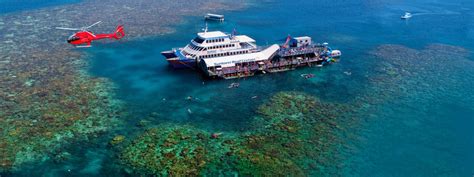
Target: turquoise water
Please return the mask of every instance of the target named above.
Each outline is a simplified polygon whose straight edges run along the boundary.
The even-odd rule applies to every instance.
[[[116,97],[125,102],[129,116],[123,118],[127,123],[126,127],[117,131],[132,136],[142,131],[134,125],[144,119],[157,123],[168,123],[191,124],[210,131],[242,131],[247,129],[256,107],[264,102],[272,95],[280,91],[300,91],[309,93],[329,102],[350,103],[365,94],[370,94],[374,89],[388,90],[382,82],[371,87],[370,76],[378,73],[375,69],[381,60],[374,59],[371,54],[382,44],[396,44],[419,50],[433,43],[438,43],[458,46],[474,51],[474,2],[461,0],[451,1],[444,0],[432,1],[364,1],[330,0],[312,1],[297,0],[293,1],[269,1],[256,3],[246,9],[233,12],[223,12],[227,18],[225,23],[209,23],[210,30],[237,31],[255,38],[260,45],[279,43],[289,34],[293,36],[309,35],[317,42],[328,42],[333,48],[342,50],[343,56],[340,62],[324,68],[306,68],[284,73],[261,75],[255,77],[237,80],[208,80],[192,70],[174,70],[168,67],[160,52],[171,48],[185,46],[204,25],[201,17],[187,17],[184,23],[175,26],[176,33],[139,40],[125,40],[111,44],[98,44],[87,50],[92,65],[88,71],[94,76],[107,78],[117,85]],[[340,170],[343,176],[472,176],[474,172],[474,103],[472,98],[474,78],[463,78],[464,74],[469,77],[474,73],[474,68],[458,66],[458,70],[443,71],[443,75],[449,73],[450,77],[441,76],[434,81],[429,77],[408,77],[405,85],[400,85],[409,92],[401,96],[395,96],[379,103],[367,112],[359,111],[360,121],[356,127],[348,131],[359,139],[346,139],[358,149],[353,151],[341,150],[341,154],[346,160]],[[67,150],[80,157],[63,163],[32,166],[30,171],[19,172],[19,176],[27,176],[34,171],[53,176],[73,175],[82,176],[124,175],[107,161],[113,158],[113,153],[107,150],[105,143],[100,139],[91,146],[83,147],[73,145]],[[412,12],[415,17],[405,22],[399,18],[406,10]],[[301,73],[314,73],[318,77],[308,80],[300,78]],[[227,89],[231,82],[240,82],[239,89]],[[436,75],[441,68],[428,68],[428,74]],[[454,59],[474,61],[470,51],[467,57]],[[198,98],[193,101],[185,100],[189,95]],[[429,85],[420,91],[416,85]],[[351,71],[351,76],[345,75],[345,71]],[[459,78],[461,82],[446,79]],[[380,95],[370,95],[375,99]],[[459,62],[452,61],[448,66]],[[64,170],[72,169],[73,173]],[[258,95],[257,99],[250,98]]]

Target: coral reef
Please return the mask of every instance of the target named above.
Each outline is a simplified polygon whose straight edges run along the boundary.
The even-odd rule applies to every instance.
[[[125,140],[125,136],[121,135],[118,135],[113,138],[112,139],[109,143],[111,145],[117,145],[121,143]]]
[[[267,104],[258,107],[259,116],[255,117],[252,130],[241,134],[236,134],[225,132],[217,138],[212,138],[215,133],[197,129],[191,126],[165,125],[150,129],[124,148],[121,154],[121,160],[125,165],[134,169],[134,173],[161,175],[229,175],[238,174],[246,176],[264,176],[269,174],[280,175],[304,176],[315,173],[324,166],[337,163],[337,159],[332,153],[342,142],[338,140],[335,130],[339,130],[342,125],[337,125],[334,119],[342,108],[334,104],[323,104],[317,99],[307,94],[295,92],[284,92],[276,94]]]
[[[59,149],[63,143],[69,141],[86,140],[108,130],[116,125],[118,120],[114,119],[119,115],[116,111],[120,109],[120,103],[115,101],[108,95],[104,94],[108,88],[100,83],[102,81],[91,79],[78,79],[68,82],[50,81],[46,78],[36,77],[37,84],[31,89],[25,89],[20,92],[15,93],[15,97],[10,97],[3,95],[4,100],[0,114],[1,119],[0,124],[2,128],[1,145],[2,152],[0,155],[2,160],[1,167],[2,170],[15,170],[25,163],[48,159],[50,154]],[[10,93],[21,87],[13,85],[12,89],[8,89]],[[50,83],[47,85],[42,85],[45,83]]]
[[[121,103],[113,99],[111,93],[113,89],[106,80],[90,77],[84,70],[89,65],[83,60],[84,55],[77,50],[71,50],[70,46],[65,42],[65,38],[70,35],[70,31],[54,30],[55,26],[79,27],[100,20],[104,21],[103,25],[96,26],[93,31],[109,32],[118,24],[125,24],[128,38],[133,39],[167,33],[172,31],[170,26],[181,20],[183,15],[191,15],[203,13],[210,9],[231,9],[241,7],[238,2],[228,3],[223,2],[182,0],[170,2],[161,0],[157,1],[144,0],[134,1],[110,1],[86,0],[75,4],[38,9],[5,14],[0,15],[0,84],[0,159],[0,171],[18,170],[21,166],[29,162],[35,163],[50,158],[52,153],[68,142],[82,140],[86,140],[110,129],[117,124],[115,118],[121,114]],[[184,2],[189,4],[188,8],[181,6]]]
[[[121,158],[135,170],[140,171],[145,174],[168,175],[175,176],[197,176],[203,168],[216,157],[211,155],[213,152],[220,148],[218,143],[210,141],[216,141],[208,138],[209,133],[194,128],[190,126],[184,126],[162,125],[162,126],[150,129],[142,135],[141,135],[122,151]]]

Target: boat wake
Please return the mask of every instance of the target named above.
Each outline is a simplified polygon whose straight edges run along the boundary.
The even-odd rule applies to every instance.
[[[459,15],[462,13],[456,12],[438,12],[440,13],[436,12],[423,12],[421,13],[412,13],[412,16],[417,16],[432,15]]]

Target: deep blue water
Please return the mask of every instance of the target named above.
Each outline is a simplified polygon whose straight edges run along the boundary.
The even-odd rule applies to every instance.
[[[0,14],[5,13],[21,11],[34,9],[47,7],[66,4],[79,2],[81,0],[0,0]]]
[[[91,74],[109,79],[118,86],[116,98],[125,101],[130,116],[125,120],[131,125],[135,125],[139,120],[146,119],[158,123],[166,122],[189,123],[205,129],[225,131],[239,131],[245,129],[257,106],[278,91],[302,91],[315,95],[325,101],[338,102],[350,102],[363,92],[368,83],[364,75],[372,73],[372,60],[367,59],[367,55],[378,46],[384,44],[398,44],[419,50],[429,44],[438,43],[460,46],[472,51],[474,47],[474,2],[465,0],[435,0],[398,1],[380,0],[363,1],[349,0],[328,0],[314,1],[297,0],[291,1],[259,2],[244,10],[232,12],[216,12],[226,14],[226,23],[209,23],[210,30],[221,30],[230,32],[235,28],[238,32],[255,38],[260,45],[279,43],[289,34],[293,36],[307,35],[319,42],[328,42],[332,47],[343,51],[343,57],[339,63],[323,68],[305,68],[285,73],[261,75],[251,78],[238,80],[242,87],[228,90],[227,85],[237,80],[207,80],[192,70],[183,70],[177,71],[169,68],[160,52],[171,48],[185,46],[204,25],[201,17],[187,17],[185,22],[175,25],[176,33],[139,40],[124,40],[118,43],[108,44],[97,44],[86,52],[91,53]],[[407,99],[393,100],[380,105],[376,111],[364,113],[372,119],[361,121],[359,129],[354,129],[354,133],[363,137],[359,142],[354,142],[361,149],[355,153],[343,154],[349,159],[343,170],[344,176],[472,176],[474,172],[474,103],[459,101],[454,96],[432,101],[424,94],[413,94]],[[63,174],[52,169],[77,168],[77,175],[97,175],[114,170],[107,169],[106,160],[109,152],[104,151],[103,146],[99,145],[94,148],[76,150],[78,154],[87,154],[66,166],[56,165],[50,169],[42,169],[53,174]],[[407,10],[416,15],[411,19],[405,22],[399,18]],[[453,93],[473,94],[472,88],[460,87],[464,90],[447,90]],[[303,73],[315,73],[317,77],[310,80],[305,80],[298,76]],[[122,131],[126,131],[133,135],[138,129],[130,128]],[[185,99],[188,95],[199,99],[191,102]],[[90,171],[84,170],[91,166],[99,168]],[[343,71],[352,71],[352,76],[345,75]],[[468,72],[474,72],[474,68],[466,68]],[[193,114],[188,114],[187,109],[192,110]],[[423,110],[412,109],[421,106]],[[259,99],[250,99],[257,95]]]

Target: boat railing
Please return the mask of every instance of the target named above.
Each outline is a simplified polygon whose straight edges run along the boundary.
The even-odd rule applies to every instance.
[[[327,51],[327,48],[323,45],[312,45],[308,46],[298,47],[284,48],[280,48],[279,53],[279,55],[283,57],[290,56],[307,54],[312,53],[319,53],[319,54],[323,53]]]

